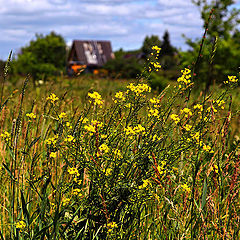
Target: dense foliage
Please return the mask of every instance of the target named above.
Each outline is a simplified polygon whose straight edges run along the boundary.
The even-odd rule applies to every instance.
[[[13,69],[14,73],[22,74],[26,76],[27,74],[31,74],[32,80],[40,80],[40,79],[44,80],[49,77],[60,73],[60,71],[64,71],[66,66],[66,45],[65,41],[62,36],[52,32],[45,36],[36,34],[36,39],[31,41],[28,46],[22,48],[20,53],[15,61],[13,65]]]

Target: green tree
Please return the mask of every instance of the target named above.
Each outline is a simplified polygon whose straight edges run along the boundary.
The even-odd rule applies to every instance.
[[[170,37],[168,31],[165,31],[164,36],[163,34],[163,39],[161,47],[161,54],[164,55],[173,56],[176,51],[176,49],[171,45],[170,41]]]
[[[161,47],[162,42],[161,41],[157,35],[154,35],[150,36],[146,36],[143,42],[142,48],[141,49],[143,53],[144,53],[146,58],[147,58],[152,51],[152,46],[156,46]]]
[[[196,74],[195,81],[198,85],[205,84],[205,90],[208,91],[210,85],[216,82],[223,82],[227,77],[227,75],[233,75],[238,69],[240,58],[240,46],[238,36],[237,27],[239,23],[238,15],[240,10],[232,7],[235,1],[229,0],[218,0],[209,2],[205,0],[193,0],[192,2],[199,7],[204,24],[203,27],[207,28],[207,32],[202,49],[201,55],[199,55],[199,50],[201,46],[201,40],[199,39],[195,40],[187,39],[187,43],[192,49],[182,54],[183,64],[184,67],[194,65],[196,62],[197,57],[199,60],[194,68]],[[213,9],[212,18],[208,21],[209,16],[211,9]]]
[[[66,61],[66,45],[65,41],[62,36],[52,32],[44,37],[42,34],[36,34],[36,39],[31,41],[28,46],[22,48],[21,53],[17,56],[16,63],[15,62],[16,67],[15,72],[22,74],[31,74],[33,80],[41,79],[45,79],[52,75],[64,70]]]

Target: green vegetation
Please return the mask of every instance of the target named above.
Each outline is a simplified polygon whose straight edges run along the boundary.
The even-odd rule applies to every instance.
[[[0,222],[0,235],[2,239],[158,239],[199,239],[203,238],[214,239],[239,239],[239,230],[238,217],[240,213],[239,202],[239,162],[240,146],[238,122],[239,116],[239,108],[232,112],[232,100],[229,94],[237,85],[238,79],[233,76],[226,77],[226,87],[207,95],[194,93],[193,75],[190,69],[183,69],[177,80],[160,93],[152,91],[146,83],[152,72],[159,72],[159,46],[152,47],[153,54],[144,71],[134,83],[92,78],[88,76],[72,79],[58,78],[56,83],[50,81],[36,87],[31,86],[26,79],[20,92],[14,91],[8,96],[11,86],[4,87],[1,105],[0,137],[1,164],[0,177],[2,184],[0,190],[1,213]]]
[[[31,74],[33,81],[40,80],[44,80],[51,76],[61,75],[59,73],[65,71],[66,65],[66,44],[63,37],[53,32],[45,36],[36,34],[36,40],[31,41],[28,46],[22,48],[20,53],[17,57],[12,66],[13,70],[13,74],[18,74],[26,76],[27,74]]]

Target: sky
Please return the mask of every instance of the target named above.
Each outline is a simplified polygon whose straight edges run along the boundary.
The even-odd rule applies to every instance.
[[[35,39],[35,34],[47,34],[53,31],[63,36],[68,45],[71,45],[72,41],[76,39],[81,40],[110,40],[114,51],[120,48],[127,50],[132,50],[140,48],[146,35],[158,35],[161,39],[166,29],[170,34],[170,40],[175,47],[185,49],[187,48],[183,34],[190,38],[195,39],[201,37],[203,33],[202,25],[203,25],[198,8],[192,4],[191,0],[7,0],[0,0],[0,59],[6,59],[11,49],[15,55],[18,53],[21,47],[26,46],[30,40]]]

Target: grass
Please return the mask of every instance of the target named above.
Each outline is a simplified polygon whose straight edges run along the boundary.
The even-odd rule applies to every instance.
[[[0,147],[1,178],[0,198],[1,208],[0,221],[0,239],[226,239],[238,239],[240,235],[239,230],[239,152],[239,88],[234,90],[235,82],[223,88],[216,87],[210,90],[209,96],[195,92],[191,78],[191,72],[186,68],[178,82],[172,83],[160,93],[152,92],[145,78],[140,78],[132,84],[125,80],[96,79],[88,76],[73,79],[59,78],[57,82],[48,82],[33,88],[26,78],[20,91],[15,91],[10,84],[4,86],[0,125],[1,142]]]

